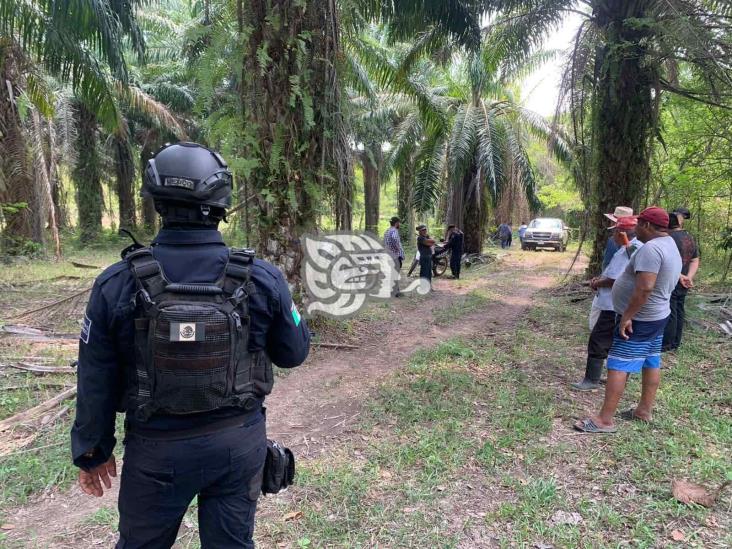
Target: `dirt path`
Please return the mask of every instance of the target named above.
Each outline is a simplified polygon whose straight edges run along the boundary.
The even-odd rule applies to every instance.
[[[331,446],[357,421],[364,401],[386,373],[404,365],[416,349],[432,347],[450,336],[478,337],[510,330],[520,316],[530,305],[534,293],[551,285],[557,275],[569,266],[571,258],[565,254],[560,262],[547,254],[524,254],[517,256],[507,255],[500,266],[483,272],[480,277],[468,277],[457,284],[452,280],[436,279],[434,294],[427,297],[405,297],[377,310],[383,317],[365,322],[366,329],[356,335],[358,350],[315,350],[305,364],[277,381],[272,395],[267,399],[269,435],[294,449],[301,459],[316,455]],[[99,531],[89,519],[99,508],[115,506],[118,483],[102,499],[88,498],[75,486],[65,493],[51,493],[30,505],[5,514],[5,523],[14,525],[7,535],[12,547],[66,548],[78,546],[82,539],[85,547],[110,546],[110,535],[91,540]],[[463,295],[481,288],[499,290],[486,306],[475,312],[458,318],[447,328],[434,322],[434,312],[452,305]]]

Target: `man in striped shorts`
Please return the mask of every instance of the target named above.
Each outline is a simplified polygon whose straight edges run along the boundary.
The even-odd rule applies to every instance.
[[[681,273],[682,260],[674,241],[668,234],[669,217],[666,211],[657,207],[649,207],[639,214],[636,232],[638,239],[645,244],[631,258],[625,270],[612,286],[613,307],[617,315],[613,341],[607,359],[608,374],[604,402],[598,414],[580,421],[574,425],[575,429],[588,433],[611,433],[617,431],[613,419],[624,390],[629,373],[642,373],[642,394],[638,406],[621,414],[623,418],[650,421],[652,410],[660,380],[661,350],[664,329],[670,314],[669,300]]]

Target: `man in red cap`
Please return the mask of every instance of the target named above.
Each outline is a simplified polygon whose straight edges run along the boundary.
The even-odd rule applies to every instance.
[[[682,261],[674,240],[668,234],[669,217],[666,211],[658,207],[648,207],[640,213],[636,229],[637,237],[644,244],[631,258],[625,270],[612,286],[612,297],[614,310],[617,315],[614,335],[607,361],[608,374],[604,402],[598,414],[575,423],[575,429],[588,433],[611,433],[616,431],[613,419],[630,373],[642,373],[642,393],[638,406],[621,414],[623,418],[650,421],[656,394],[660,381],[661,349],[664,328],[670,314],[669,300],[681,273]]]
[[[600,276],[592,279],[589,284],[596,293],[592,305],[592,309],[598,311],[598,316],[592,328],[588,343],[585,375],[583,381],[571,384],[575,390],[584,391],[594,390],[598,388],[604,363],[612,343],[616,317],[612,300],[612,287],[615,281],[624,271],[634,252],[643,245],[635,236],[637,220],[634,216],[618,217],[616,223],[609,229],[613,231],[611,239],[617,245],[617,250]]]

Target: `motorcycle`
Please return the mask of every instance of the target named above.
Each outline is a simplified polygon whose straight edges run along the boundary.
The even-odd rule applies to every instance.
[[[449,259],[451,251],[443,246],[435,245],[433,249],[432,260],[432,265],[433,277],[439,277],[445,273],[449,265]],[[420,256],[419,251],[416,251],[415,257],[406,276],[412,276],[412,274],[419,263]]]

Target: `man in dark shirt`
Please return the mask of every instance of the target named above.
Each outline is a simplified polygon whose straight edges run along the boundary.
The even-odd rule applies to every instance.
[[[509,223],[501,223],[498,228],[498,234],[501,244],[502,250],[510,246],[512,231],[511,227]]]
[[[445,249],[450,249],[450,267],[452,274],[455,279],[460,279],[461,261],[463,253],[464,237],[463,232],[454,225],[449,225],[446,234],[446,241]]]
[[[420,225],[416,228],[418,233],[417,240],[417,246],[420,258],[419,260],[420,266],[420,278],[425,278],[431,282],[432,276],[432,247],[435,243],[435,240],[430,237],[427,232],[427,227],[424,225]]]
[[[240,321],[248,333],[247,354],[225,338],[226,350],[237,349],[231,386],[223,389],[230,396],[244,393],[237,386],[239,372],[250,368],[251,381],[272,383],[270,360],[285,369],[301,364],[308,355],[310,335],[294,305],[285,279],[277,268],[245,251],[229,250],[217,228],[231,200],[231,175],[219,154],[191,142],[164,147],[149,161],[144,180],[144,192],[153,198],[164,225],[152,243],[147,275],[133,276],[134,262],[120,261],[98,276],[93,287],[80,336],[76,417],[71,434],[72,458],[79,470],[79,483],[84,493],[100,497],[117,474],[114,453],[116,412],[125,412],[125,450],[119,498],[120,538],[117,548],[169,548],[174,544],[180,523],[191,501],[197,496],[201,546],[228,549],[251,548],[257,498],[261,488],[266,442],[263,393],[236,405],[206,407],[206,411],[179,415],[159,411],[146,418],[139,403],[163,398],[160,387],[190,383],[191,375],[181,362],[200,339],[181,344],[181,354],[168,355],[165,371],[156,356],[142,360],[136,331],[145,330],[140,313],[149,304],[143,280],[162,280],[166,292],[171,286],[179,290],[224,281],[242,279],[248,307]],[[199,373],[200,382],[184,388],[195,397],[207,379]],[[204,361],[185,365],[213,378]],[[147,361],[153,361],[155,383],[142,390],[150,378]],[[170,342],[180,340],[171,323]],[[236,254],[249,258],[240,269]],[[188,324],[196,335],[198,324]],[[191,406],[200,404],[191,398]]]
[[[682,269],[679,281],[672,293],[670,301],[671,313],[669,320],[665,328],[662,348],[664,352],[673,351],[679,348],[682,338],[685,315],[685,300],[689,290],[693,285],[693,281],[700,264],[699,250],[693,236],[683,229],[683,224],[686,219],[690,219],[691,213],[687,208],[678,208],[670,213],[670,236],[674,239],[682,259]]]

